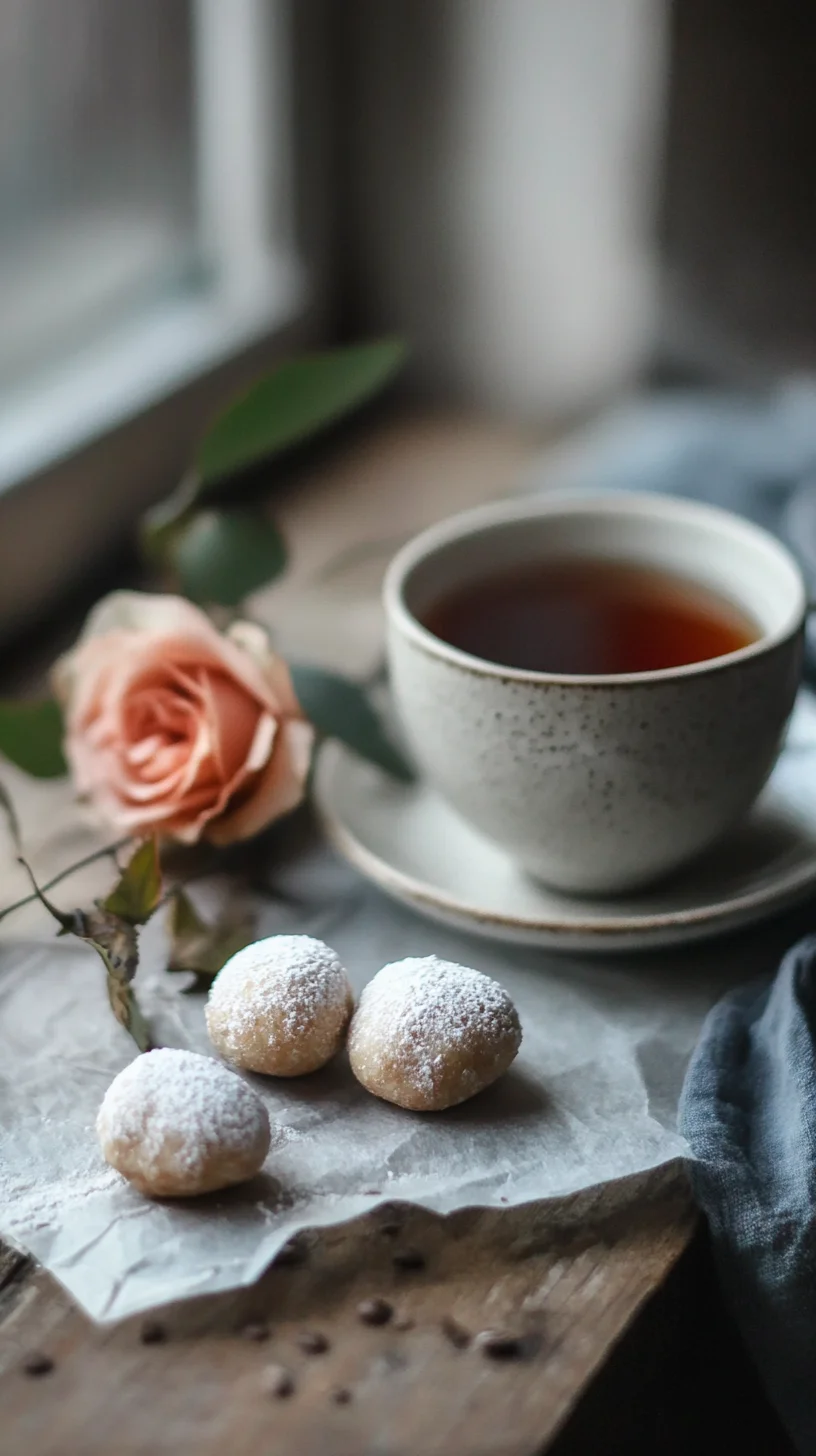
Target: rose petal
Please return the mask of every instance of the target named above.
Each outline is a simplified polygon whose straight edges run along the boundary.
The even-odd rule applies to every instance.
[[[226,636],[238,645],[251,658],[262,673],[270,691],[274,695],[279,711],[289,717],[304,717],[294,690],[289,669],[284,659],[272,650],[267,633],[256,624],[243,621],[232,623]]]
[[[244,802],[208,824],[203,836],[213,844],[221,846],[251,837],[276,819],[296,808],[304,796],[314,739],[314,729],[304,719],[294,719],[281,724],[274,751],[267,767]]]
[[[96,604],[87,618],[77,643],[81,647],[91,639],[107,636],[115,631],[143,632],[155,637],[171,635],[219,635],[207,616],[186,599],[175,595],[147,593],[123,590],[111,593]]]
[[[259,706],[256,700],[248,695],[242,686],[222,673],[203,673],[206,684],[207,714],[222,776],[230,778],[246,764],[259,719]]]
[[[236,624],[227,637],[220,635],[205,614],[181,598],[118,592],[100,603],[89,618],[79,643],[57,666],[53,680],[65,707],[67,757],[78,787],[119,830],[140,833],[152,830],[192,843],[204,833],[220,844],[248,836],[301,802],[313,743],[313,730],[302,718],[286,664],[271,649],[262,630],[249,623]]]
[[[270,715],[264,714],[258,721],[254,737],[246,761],[245,766],[247,773],[257,773],[266,765],[272,752],[277,732],[277,725],[275,721]]]
[[[262,669],[253,657],[228,639],[219,635],[207,618],[186,603],[194,618],[185,632],[156,636],[146,631],[117,631],[106,637],[91,637],[58,662],[54,672],[54,685],[71,721],[76,721],[116,703],[137,687],[143,677],[150,676],[156,684],[169,672],[187,672],[189,686],[196,670],[204,667],[237,680],[262,705],[274,714],[298,711],[285,666],[273,658],[267,670]],[[276,696],[275,683],[281,696]]]

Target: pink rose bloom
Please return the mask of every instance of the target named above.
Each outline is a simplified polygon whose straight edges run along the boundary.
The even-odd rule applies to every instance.
[[[298,704],[286,663],[271,650],[263,630],[249,623],[237,623],[222,635],[203,612],[182,598],[118,591],[94,608],[75,647],[57,663],[53,680],[66,716],[65,752],[77,789],[117,831],[138,836],[154,833],[190,844],[203,838],[221,846],[250,837],[301,803],[315,737]]]

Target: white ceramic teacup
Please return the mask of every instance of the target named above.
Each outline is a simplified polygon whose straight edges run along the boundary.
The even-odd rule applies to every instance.
[[[391,675],[397,710],[419,769],[460,814],[543,882],[573,893],[622,893],[644,886],[681,866],[717,841],[750,807],[774,766],[800,678],[806,599],[802,575],[789,552],[769,534],[736,516],[695,502],[652,495],[570,492],[479,508],[427,530],[404,547],[390,565],[384,587]],[[701,583],[745,610],[761,629],[758,640],[727,655],[676,668],[609,676],[570,676],[507,668],[460,651],[429,632],[421,622],[431,605],[452,590],[532,562],[562,561],[570,556],[640,563]]]

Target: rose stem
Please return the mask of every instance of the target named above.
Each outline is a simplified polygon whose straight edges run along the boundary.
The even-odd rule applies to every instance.
[[[128,836],[112,844],[93,852],[61,871],[40,887],[42,892],[46,892],[69,876],[99,859],[106,857],[115,857],[117,851],[132,842],[132,837]],[[33,893],[0,910],[0,921],[14,911],[40,898],[37,894]]]

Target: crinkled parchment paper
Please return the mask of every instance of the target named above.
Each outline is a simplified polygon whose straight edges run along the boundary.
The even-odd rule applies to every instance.
[[[109,1321],[173,1299],[251,1283],[295,1231],[348,1219],[384,1201],[411,1200],[441,1213],[472,1205],[498,1206],[558,1198],[669,1162],[686,1152],[673,1124],[685,1064],[706,1010],[726,985],[771,967],[799,927],[790,920],[731,940],[653,956],[619,956],[607,963],[491,944],[431,925],[390,903],[319,844],[310,843],[272,876],[286,898],[263,903],[260,932],[305,931],[329,940],[344,959],[357,989],[384,963],[400,956],[433,953],[474,965],[502,981],[520,1009],[525,1037],[515,1067],[500,1084],[465,1106],[433,1117],[411,1114],[377,1101],[358,1087],[343,1057],[322,1073],[297,1081],[254,1080],[279,1131],[262,1174],[250,1185],[188,1204],[148,1203],[104,1165],[96,1147],[93,1119],[108,1082],[133,1056],[132,1044],[112,1021],[96,956],[70,939],[4,942],[0,948],[0,1230],[49,1268],[91,1316]],[[140,996],[162,1043],[208,1051],[201,997],[181,995],[178,978],[163,971],[163,929],[155,923],[144,934]],[[791,750],[816,799],[816,748]],[[197,891],[202,910],[212,909],[225,887],[212,883]]]

